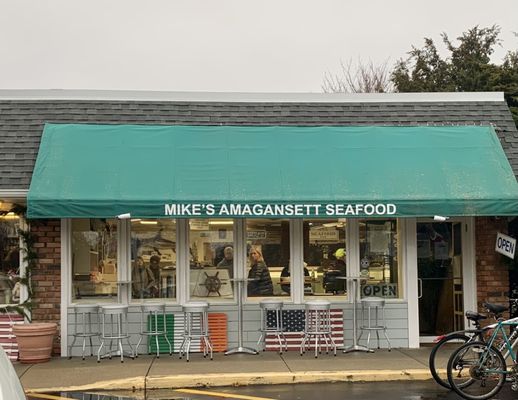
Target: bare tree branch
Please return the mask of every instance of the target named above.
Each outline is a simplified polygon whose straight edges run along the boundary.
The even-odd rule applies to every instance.
[[[393,85],[390,79],[390,73],[387,60],[377,66],[371,59],[367,63],[359,58],[356,66],[351,59],[347,63],[341,62],[341,69],[338,74],[334,74],[327,72],[324,76],[322,87],[323,92],[328,93],[382,93],[395,91]]]

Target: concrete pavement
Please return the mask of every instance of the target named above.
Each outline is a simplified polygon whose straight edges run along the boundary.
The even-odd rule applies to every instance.
[[[65,358],[54,358],[49,362],[41,364],[27,365],[16,363],[15,368],[26,391],[41,392],[83,390],[135,390],[169,388],[226,386],[260,384],[310,383],[321,382],[350,381],[422,380],[431,378],[428,368],[429,347],[418,349],[394,349],[390,352],[385,349],[377,350],[373,353],[346,353],[338,352],[337,356],[322,354],[316,359],[308,353],[301,357],[298,352],[288,352],[281,355],[275,352],[263,352],[256,355],[238,354],[226,356],[220,353],[214,355],[214,360],[204,359],[201,354],[191,354],[191,361],[179,360],[177,355],[163,355],[158,359],[153,356],[140,356],[134,360],[126,357],[123,363],[117,358],[103,360],[98,364],[94,356],[83,361],[80,357],[69,360]]]

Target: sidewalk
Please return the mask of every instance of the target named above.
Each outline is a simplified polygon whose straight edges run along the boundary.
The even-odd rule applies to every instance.
[[[321,382],[348,381],[426,380],[431,378],[428,368],[429,347],[418,349],[394,349],[390,352],[384,349],[369,353],[356,352],[345,354],[339,351],[337,356],[322,354],[316,360],[310,353],[300,356],[298,352],[290,352],[280,355],[275,352],[264,352],[257,355],[238,354],[226,356],[220,353],[214,355],[214,360],[204,359],[201,354],[192,354],[190,363],[179,359],[177,355],[163,355],[158,359],[152,356],[140,356],[134,360],[126,357],[123,363],[117,358],[103,360],[98,364],[95,357],[87,358],[84,362],[80,357],[69,360],[65,358],[54,358],[48,363],[29,365],[15,363],[15,369],[26,391],[35,391],[40,392],[82,390],[138,390],[147,389],[265,384],[310,383]]]

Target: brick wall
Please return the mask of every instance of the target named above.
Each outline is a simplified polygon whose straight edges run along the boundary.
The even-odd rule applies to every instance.
[[[60,263],[61,263],[60,220],[43,220],[31,223],[31,231],[36,237],[35,249],[38,259],[32,277],[35,304],[32,311],[32,320],[35,322],[54,322],[58,324],[58,330],[60,331],[61,280]],[[53,355],[60,355],[60,338],[59,333],[54,342],[53,349]]]
[[[497,219],[489,217],[476,218],[475,228],[476,242],[476,260],[477,282],[477,296],[479,311],[484,311],[481,307],[481,303],[485,301],[500,304],[508,304],[509,279],[508,266],[505,261],[505,256],[495,252],[496,232],[507,233],[507,218],[503,218]]]

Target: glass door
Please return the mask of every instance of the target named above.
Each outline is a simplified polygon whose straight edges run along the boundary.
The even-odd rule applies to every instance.
[[[460,222],[417,222],[417,255],[418,277],[419,315],[419,328],[422,341],[435,336],[464,328],[464,317],[462,263],[462,244],[461,239],[462,231]]]

